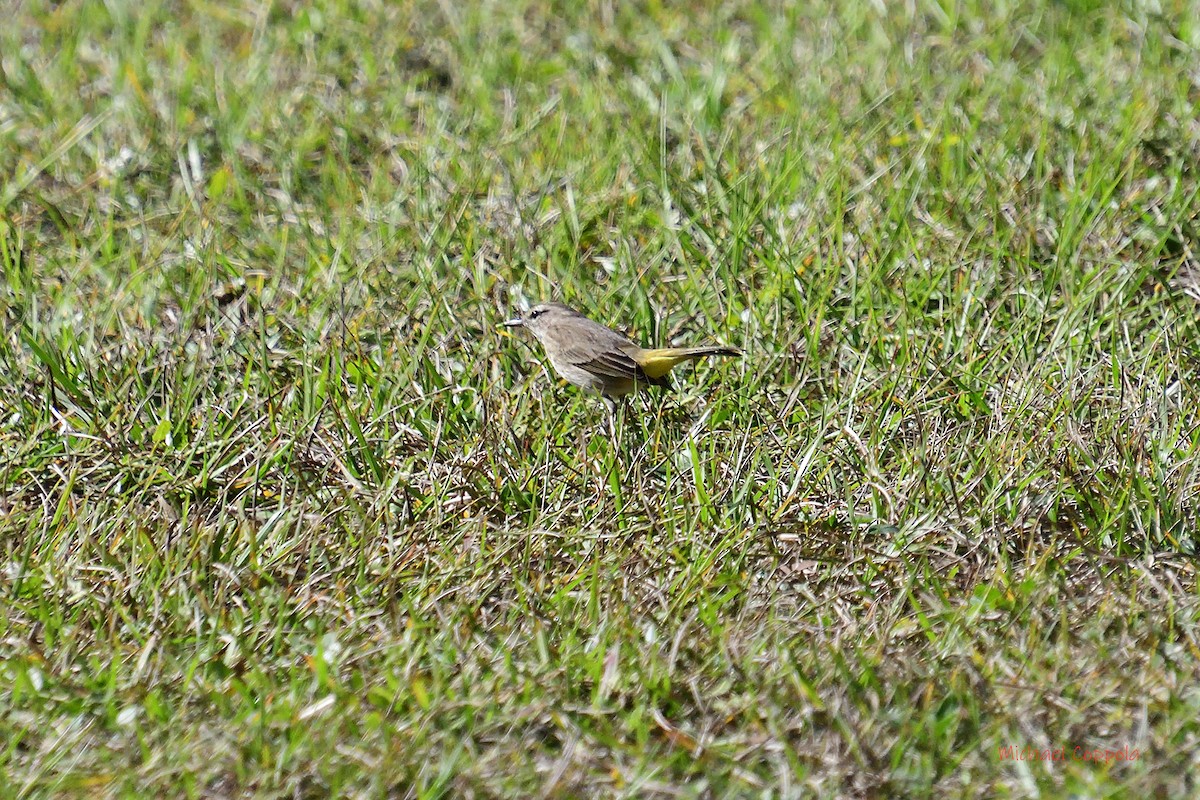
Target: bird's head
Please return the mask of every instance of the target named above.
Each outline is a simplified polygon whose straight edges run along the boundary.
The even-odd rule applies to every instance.
[[[518,317],[506,321],[501,324],[507,327],[523,327],[529,330],[536,336],[541,339],[547,329],[559,322],[581,315],[569,307],[559,303],[547,302],[534,305]]]

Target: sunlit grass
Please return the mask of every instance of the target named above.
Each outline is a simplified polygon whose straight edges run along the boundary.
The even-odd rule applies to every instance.
[[[1195,9],[1086,4],[845,5],[796,11],[753,5],[352,4],[306,5],[24,4],[0,30],[0,549],[0,677],[0,795],[17,797],[1188,796],[1196,759],[1197,320],[1197,28]],[[631,398],[610,441],[600,403],[559,382],[535,343],[496,328],[518,306],[543,298],[560,299],[648,344],[728,343],[747,356],[677,369],[675,391]],[[1007,747],[1067,750],[1063,762],[1004,760]],[[1075,758],[1075,748],[1138,751],[1132,762]]]

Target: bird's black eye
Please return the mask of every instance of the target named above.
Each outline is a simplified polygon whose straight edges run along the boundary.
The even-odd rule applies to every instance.
[[[544,312],[544,309],[534,309],[529,314],[529,319],[535,319]]]

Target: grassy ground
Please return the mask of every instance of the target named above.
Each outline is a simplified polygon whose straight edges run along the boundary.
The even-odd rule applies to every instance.
[[[723,4],[357,3],[27,1],[0,28],[0,604],[0,794],[6,797],[1185,797],[1200,766],[1200,611],[1195,560],[1199,481],[1200,9],[1185,3],[851,3],[795,10],[737,2]],[[536,347],[495,327],[524,302],[560,298],[646,342],[731,343],[748,355],[680,371],[676,392],[639,398],[625,409],[617,445],[601,435],[602,405],[557,381]],[[1063,750],[1054,761],[1005,759],[1006,747]]]

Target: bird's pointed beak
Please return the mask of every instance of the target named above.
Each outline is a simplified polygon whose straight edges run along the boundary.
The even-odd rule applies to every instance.
[[[523,320],[519,317],[507,320],[500,324],[504,327],[517,327],[523,325]]]

